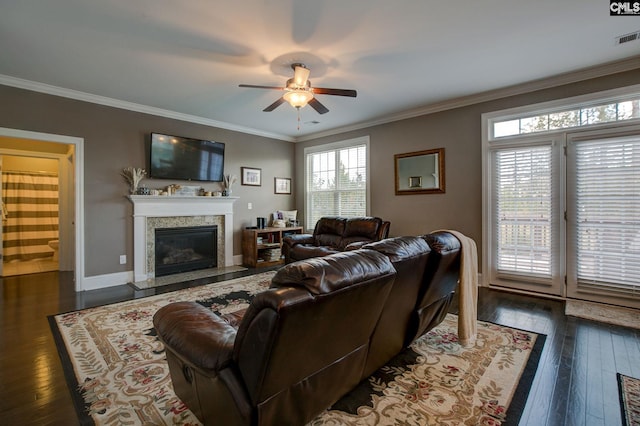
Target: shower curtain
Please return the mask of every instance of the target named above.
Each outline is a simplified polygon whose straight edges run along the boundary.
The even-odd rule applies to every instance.
[[[2,171],[2,188],[3,248],[4,262],[51,257],[54,253],[48,245],[49,241],[58,239],[58,177],[56,173],[13,171]]]

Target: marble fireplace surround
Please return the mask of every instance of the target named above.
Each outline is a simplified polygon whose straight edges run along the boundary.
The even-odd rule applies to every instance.
[[[216,225],[218,237],[217,244],[218,257],[217,262],[218,266],[233,266],[233,204],[239,197],[169,196],[154,196],[132,195],[128,197],[134,207],[133,215],[134,223],[133,231],[134,239],[134,282],[145,281],[155,277],[155,229],[207,225]]]

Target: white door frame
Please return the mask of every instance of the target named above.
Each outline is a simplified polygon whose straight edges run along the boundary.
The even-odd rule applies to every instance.
[[[3,271],[4,263],[4,249],[3,245],[4,239],[4,223],[0,227],[0,277],[4,277],[4,269]],[[0,180],[0,204],[2,209],[5,209],[4,202],[4,198],[2,185]],[[0,179],[4,173],[3,164],[3,159],[0,155]],[[4,211],[2,214],[3,218],[1,219],[4,221]]]
[[[75,292],[83,291],[85,278],[84,271],[84,179],[84,138],[14,129],[0,127],[0,136],[7,137],[36,140],[74,145],[74,151],[75,159],[74,163],[75,169],[74,171],[75,177],[74,181],[75,207],[74,215],[75,219],[75,263],[74,273],[75,283]]]

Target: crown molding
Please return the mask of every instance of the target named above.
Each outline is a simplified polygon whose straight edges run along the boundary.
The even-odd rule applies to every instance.
[[[509,97],[524,94],[609,75],[632,70],[640,68],[640,55],[622,60],[611,62],[553,76],[493,90],[434,103],[418,108],[400,112],[342,127],[298,137],[294,141],[299,142],[307,141],[375,126],[458,108]]]
[[[137,112],[173,119],[210,126],[243,133],[291,142],[295,142],[295,139],[284,135],[266,132],[248,127],[241,126],[206,118],[130,102],[120,100],[42,83],[0,74],[0,85],[4,85],[13,87],[92,103]]]
[[[138,112],[199,124],[290,142],[302,142],[398,121],[481,103],[555,87],[640,68],[640,55],[622,60],[611,62],[532,81],[434,103],[418,108],[399,112],[341,127],[297,137],[267,132],[252,128],[228,123],[206,118],[101,96],[0,74],[0,84],[4,85],[97,104]]]

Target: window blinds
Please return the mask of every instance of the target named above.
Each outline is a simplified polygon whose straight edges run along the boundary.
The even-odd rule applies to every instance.
[[[517,148],[505,148],[494,152],[494,169],[493,192],[495,196],[495,235],[494,254],[498,274],[535,276],[544,279],[551,279],[552,273],[553,236],[552,175],[552,145]]]
[[[311,229],[322,216],[365,216],[367,210],[366,189],[367,175],[366,144],[352,146],[307,154],[306,192],[307,203],[306,224]]]
[[[580,142],[575,142],[575,177],[576,181],[575,210],[576,230],[575,234],[577,287],[581,290],[607,290],[640,296],[640,136]]]

